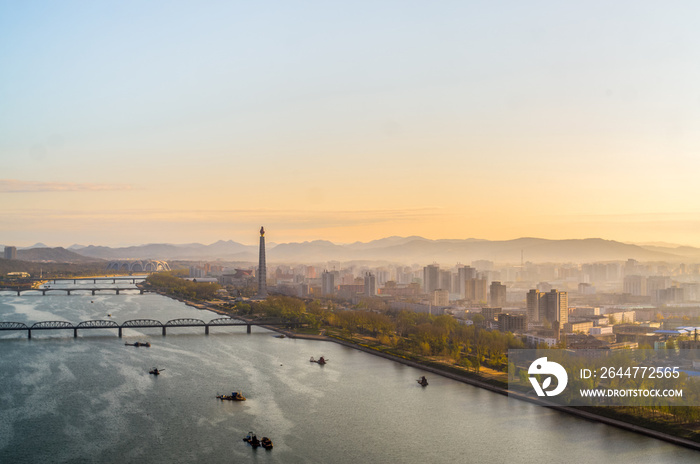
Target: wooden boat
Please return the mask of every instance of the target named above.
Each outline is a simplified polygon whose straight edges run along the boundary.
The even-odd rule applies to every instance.
[[[312,362],[317,363],[321,365],[325,365],[326,364],[328,360],[322,356],[317,360],[313,357],[310,358],[310,362]]]
[[[151,346],[150,342],[136,342],[134,343],[125,343],[126,346],[147,347],[149,347]]]
[[[242,393],[238,391],[239,392],[232,392],[232,394],[230,395],[221,394],[223,395],[217,395],[217,398],[222,400],[235,401],[246,401],[246,399],[242,394]]]
[[[160,375],[161,372],[165,370],[163,369],[159,369],[155,367],[149,371],[149,374],[158,375]]]
[[[428,382],[425,376],[420,377],[422,378],[416,380],[420,385],[424,387],[428,385]]]
[[[256,435],[252,432],[249,432],[248,436],[244,437],[243,440],[250,444],[253,448],[257,448],[261,444],[259,440]]]
[[[273,448],[273,444],[271,440],[267,437],[263,437],[260,442],[261,446],[268,450],[269,450]]]

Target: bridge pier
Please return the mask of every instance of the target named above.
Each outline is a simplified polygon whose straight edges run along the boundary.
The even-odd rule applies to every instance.
[[[209,326],[207,325],[205,325],[205,335],[209,335]]]
[[[162,335],[165,336],[166,334],[166,328],[164,325],[162,328]]]
[[[75,284],[77,284],[77,279],[74,279],[73,282]]]
[[[247,324],[247,333],[250,334],[251,332],[251,324]]]
[[[67,295],[70,296],[71,294],[71,290],[67,290],[69,289],[65,290],[67,291]]]
[[[143,295],[144,294],[144,290],[142,289],[140,289],[140,294]]]
[[[74,328],[74,338],[77,338],[78,336],[77,328]]]
[[[122,329],[120,326],[118,329],[118,337],[121,338],[122,338]]]
[[[92,294],[94,297],[95,293],[95,290],[92,290]]]
[[[116,289],[116,295],[117,295],[121,294],[119,293],[119,289]]]
[[[17,296],[21,296],[21,291],[19,290],[17,290]]]
[[[28,329],[28,339],[31,339],[31,329]]]
[[[93,279],[93,284],[96,284],[96,280],[98,279]]]

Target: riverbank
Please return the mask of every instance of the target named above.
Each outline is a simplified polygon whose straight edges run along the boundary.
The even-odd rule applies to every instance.
[[[293,338],[332,342],[377,356],[440,376],[464,383],[515,399],[528,402],[587,420],[601,423],[661,440],[695,450],[700,452],[700,443],[692,440],[647,428],[631,423],[593,413],[576,408],[557,405],[546,401],[535,399],[490,383],[419,362],[397,356],[354,343],[332,337],[321,335],[298,334],[291,331],[268,326],[267,329],[282,333],[286,336]]]
[[[464,383],[515,399],[528,402],[587,420],[601,423],[695,450],[700,452],[700,442],[644,427],[628,422],[572,407],[561,406],[541,400],[528,397],[519,393],[489,382],[485,378],[479,379],[477,374],[462,374],[454,372],[432,365],[398,356],[345,340],[322,334],[302,334],[278,327],[261,325],[264,328],[284,335],[290,338],[331,342],[361,351],[453,380]],[[255,320],[239,316],[234,316],[227,312],[219,309],[210,304],[189,302],[183,299],[174,298],[193,307],[242,320],[246,322],[256,322]],[[172,296],[161,293],[165,296]]]
[[[514,391],[472,378],[446,371],[439,368],[372,349],[364,346],[327,336],[313,336],[289,334],[285,332],[289,337],[325,341],[329,341],[374,355],[454,380],[491,391],[518,400],[525,401],[584,419],[601,423],[675,444],[700,451],[700,443],[685,438],[646,428],[630,423],[600,415],[572,407],[566,407],[531,398]]]

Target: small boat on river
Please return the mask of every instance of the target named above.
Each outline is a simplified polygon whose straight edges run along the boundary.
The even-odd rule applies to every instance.
[[[138,341],[134,343],[125,343],[126,346],[147,347],[149,347],[151,346],[150,342],[138,342]]]
[[[158,375],[160,375],[161,372],[165,370],[163,369],[158,369],[156,366],[149,371],[149,374]]]
[[[239,390],[235,392],[232,392],[231,395],[217,395],[217,398],[222,400],[235,401],[246,401],[246,399]]]
[[[416,380],[422,387],[428,386],[428,382],[425,376],[420,377],[422,378]]]
[[[317,363],[321,365],[325,365],[327,363],[328,359],[327,359],[322,356],[317,360],[313,357],[310,358],[310,362]]]
[[[261,446],[266,449],[269,450],[273,448],[273,444],[271,440],[267,437],[263,437],[260,442]]]
[[[261,444],[259,439],[257,437],[253,432],[249,432],[249,434],[242,440],[250,444],[253,448],[257,448]]]

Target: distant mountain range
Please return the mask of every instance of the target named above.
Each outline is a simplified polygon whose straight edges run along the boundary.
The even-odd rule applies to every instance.
[[[428,264],[435,262],[446,265],[453,265],[459,262],[468,264],[475,260],[489,260],[498,263],[518,264],[521,260],[533,262],[588,262],[625,260],[631,258],[641,261],[700,262],[700,248],[665,244],[639,245],[600,239],[550,240],[535,238],[521,238],[513,240],[495,241],[476,239],[432,240],[417,236],[405,237],[394,236],[368,242],[357,242],[350,244],[338,244],[322,240],[297,243],[267,244],[267,258],[269,263],[321,263],[329,261],[361,261]],[[18,251],[18,258],[31,261],[65,259],[68,263],[83,259],[93,260],[132,259],[195,260],[215,260],[257,262],[258,247],[227,240],[205,245],[197,243],[183,244],[152,244],[118,248],[74,245],[68,250],[61,248],[40,248],[22,249]]]
[[[421,264],[436,262],[448,265],[452,265],[458,262],[468,264],[475,260],[488,260],[498,263],[507,263],[518,264],[521,260],[533,262],[587,262],[625,260],[631,258],[641,261],[678,261],[700,259],[700,249],[689,247],[672,248],[656,247],[645,247],[600,239],[566,240],[549,240],[534,238],[525,238],[503,241],[494,241],[473,239],[459,240],[431,240],[420,237],[392,237],[365,243],[356,243],[348,245],[338,245],[325,241],[283,244],[277,246],[268,253],[268,261],[293,262],[309,262],[311,257],[323,260],[363,260],[386,261],[410,264],[416,263]]]
[[[103,261],[102,259],[92,257],[88,257],[60,247],[53,248],[43,247],[39,247],[33,248],[18,249],[17,254],[17,260],[38,262],[42,261],[60,263],[87,263]]]
[[[72,249],[77,253],[84,256],[109,260],[124,259],[200,260],[213,260],[217,259],[239,261],[257,260],[257,246],[248,246],[230,240],[228,241],[219,241],[210,245],[205,245],[197,243],[176,245],[170,244],[151,244],[118,248],[91,245]]]

